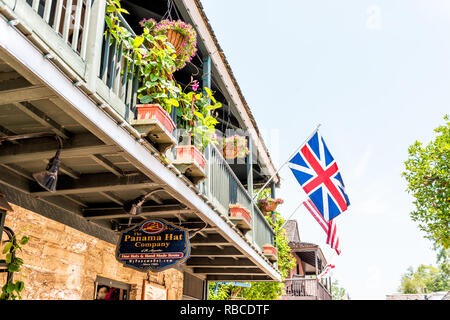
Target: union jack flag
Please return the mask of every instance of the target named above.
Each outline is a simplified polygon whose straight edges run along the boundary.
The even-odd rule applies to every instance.
[[[323,217],[328,222],[346,210],[350,204],[349,199],[345,191],[345,186],[341,174],[335,161],[323,139],[317,130],[313,135],[288,162],[289,166],[297,180]]]

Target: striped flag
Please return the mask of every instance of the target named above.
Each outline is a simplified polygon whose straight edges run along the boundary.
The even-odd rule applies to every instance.
[[[327,235],[327,243],[331,248],[335,250],[338,255],[341,253],[339,242],[339,238],[337,234],[337,230],[336,225],[334,219],[328,222],[324,218],[320,212],[317,209],[313,202],[308,198],[308,200],[303,202],[304,205],[307,209],[312,215],[322,228]]]
[[[324,269],[318,276],[317,279],[318,281],[322,278],[328,275],[329,275],[330,271],[335,268],[335,265],[333,264],[328,264]]]

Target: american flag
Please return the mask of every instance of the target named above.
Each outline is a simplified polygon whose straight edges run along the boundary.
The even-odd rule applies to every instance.
[[[334,219],[328,222],[326,221],[317,209],[313,202],[309,199],[303,202],[304,205],[311,214],[323,229],[327,235],[327,243],[331,248],[335,250],[338,256],[341,252],[339,241],[339,238],[337,234],[337,230],[336,225]]]
[[[311,137],[289,161],[289,166],[300,185],[314,204],[318,211],[326,221],[330,221],[346,210],[350,204],[349,199],[346,193],[342,177],[336,162],[331,154],[319,132],[317,130]]]
[[[322,278],[326,276],[330,273],[331,270],[335,268],[335,265],[333,264],[328,264],[318,276],[317,279],[318,281]]]

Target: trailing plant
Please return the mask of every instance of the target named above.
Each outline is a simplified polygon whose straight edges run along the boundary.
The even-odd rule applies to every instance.
[[[177,50],[176,55],[175,64],[177,70],[181,69],[185,66],[188,61],[190,62],[195,55],[197,50],[197,36],[196,32],[192,26],[180,20],[175,21],[167,20],[163,20],[158,23],[152,19],[147,19],[140,23],[146,26],[150,24],[152,32],[156,35],[162,35],[166,36],[169,30],[174,31],[178,33],[182,36],[183,40],[180,44],[180,50]]]
[[[206,147],[209,143],[217,144],[215,137],[215,126],[219,123],[216,118],[212,115],[212,111],[223,106],[221,103],[216,101],[211,90],[205,86],[204,88],[206,95],[201,92],[197,93],[198,83],[192,80],[179,95],[179,108],[177,108],[177,115],[180,117],[179,128],[185,130],[185,134],[188,138],[188,143],[191,144],[193,143],[197,148],[203,152]],[[191,86],[192,91],[187,92],[185,91]]]
[[[20,271],[23,264],[23,260],[16,256],[18,250],[20,251],[22,250],[22,246],[28,243],[30,238],[27,236],[23,236],[18,243],[16,240],[16,235],[13,235],[13,237],[7,241],[2,251],[2,254],[5,255],[5,261],[7,265],[7,271],[10,273],[16,273]],[[0,300],[11,300],[22,299],[21,294],[24,288],[24,282],[20,280],[15,281],[6,283],[2,288],[0,296]]]
[[[283,199],[277,198],[279,199],[275,199],[268,197],[267,198],[263,198],[258,200],[258,207],[259,207],[261,211],[265,212],[274,211],[269,209],[273,207],[277,208],[276,207],[280,204],[282,204],[284,203]]]
[[[128,65],[127,70],[135,70],[141,86],[138,90],[138,98],[141,103],[159,103],[166,111],[170,113],[173,106],[178,106],[177,96],[180,91],[173,78],[172,74],[176,69],[176,50],[163,34],[154,34],[152,31],[154,27],[151,22],[141,23],[143,27],[143,31],[141,35],[135,36],[128,30],[121,25],[119,14],[129,14],[125,9],[121,8],[120,0],[108,0],[105,19],[106,24],[105,33],[105,39],[110,33],[110,46],[116,41],[118,46],[122,48],[122,55]]]

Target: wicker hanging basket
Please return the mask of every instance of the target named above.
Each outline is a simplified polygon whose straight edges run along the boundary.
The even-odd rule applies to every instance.
[[[170,29],[168,29],[166,35],[167,39],[173,46],[178,54],[180,54],[182,50],[182,45],[184,40],[184,36],[180,33],[177,31]]]

